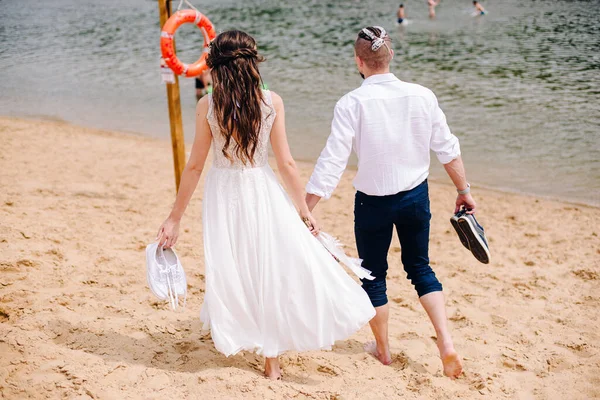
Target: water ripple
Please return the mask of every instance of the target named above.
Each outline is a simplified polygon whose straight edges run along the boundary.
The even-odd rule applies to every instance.
[[[193,3],[209,16],[219,31],[234,28],[246,30],[257,38],[259,49],[269,60],[261,67],[265,80],[285,98],[292,147],[299,158],[317,157],[328,133],[333,106],[339,97],[361,83],[351,54],[356,31],[369,24],[383,25],[391,34],[396,57],[392,69],[401,79],[425,84],[436,92],[454,132],[459,135],[471,179],[491,185],[544,194],[563,195],[600,204],[600,111],[598,100],[600,92],[600,10],[594,2],[581,0],[544,2],[509,0],[483,3],[490,12],[485,18],[470,18],[470,7],[451,2],[441,2],[437,21],[428,21],[425,1],[407,3],[409,26],[396,27],[394,19],[394,5],[374,0],[353,1],[231,0],[214,1],[200,0]],[[168,123],[164,90],[159,77],[158,16],[156,0],[102,0],[54,0],[41,6],[34,0],[4,2],[0,20],[0,66],[10,78],[1,80],[0,113],[20,115],[47,114],[71,121],[113,129],[133,130],[168,137]],[[193,62],[201,53],[202,38],[195,27],[183,26],[176,35],[180,59]],[[186,135],[193,134],[193,80],[181,79]]]

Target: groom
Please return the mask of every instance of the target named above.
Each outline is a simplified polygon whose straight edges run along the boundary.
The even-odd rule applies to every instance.
[[[395,225],[402,249],[402,263],[435,329],[445,376],[455,379],[462,373],[461,361],[455,349],[448,328],[442,286],[430,266],[428,253],[430,222],[430,206],[427,181],[430,163],[430,149],[434,152],[457,188],[456,209],[464,207],[473,212],[476,206],[467,183],[458,140],[450,131],[445,117],[433,92],[422,86],[401,81],[388,71],[393,55],[390,38],[382,27],[369,27],[360,31],[354,45],[356,65],[364,81],[360,87],[342,97],[335,106],[330,136],[306,188],[308,206],[312,210],[321,198],[329,198],[339,182],[353,148],[358,157],[358,171],[353,183],[357,191],[355,199],[355,234],[359,256],[363,260],[363,266],[371,271],[375,279],[361,281],[376,310],[376,316],[369,322],[376,340],[372,353],[386,366],[392,362],[389,346],[388,329],[389,304],[386,294],[387,256]]]

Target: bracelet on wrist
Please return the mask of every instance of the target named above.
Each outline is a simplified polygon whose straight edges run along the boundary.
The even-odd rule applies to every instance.
[[[463,195],[470,193],[470,185],[471,184],[467,183],[467,187],[465,189],[461,190],[457,189],[458,194]]]

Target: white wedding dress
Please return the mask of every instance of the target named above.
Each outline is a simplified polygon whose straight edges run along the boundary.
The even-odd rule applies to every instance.
[[[216,348],[228,357],[242,350],[254,351],[267,357],[275,357],[286,351],[304,351],[331,348],[335,341],[347,338],[367,323],[376,314],[367,295],[308,230],[268,163],[268,146],[275,113],[269,91],[263,91],[264,97],[262,126],[254,158],[254,166],[244,165],[238,158],[231,162],[222,155],[225,138],[220,132],[213,110],[211,96],[207,118],[212,132],[214,161],[206,179],[203,202],[203,220],[206,272],[206,286],[204,302],[200,316],[205,328],[209,328]]]

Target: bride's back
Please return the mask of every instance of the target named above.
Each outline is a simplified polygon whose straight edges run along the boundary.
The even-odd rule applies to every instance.
[[[233,168],[238,169],[260,167],[268,164],[268,150],[270,133],[276,114],[272,103],[272,99],[270,91],[263,91],[264,101],[261,101],[261,120],[260,129],[257,137],[256,148],[251,160],[243,160],[235,153],[235,142],[233,138],[226,149],[226,134],[222,133],[214,110],[212,93],[209,98],[209,106],[207,118],[212,133],[213,139],[212,144],[214,157],[213,162],[213,166],[219,168]],[[230,158],[226,157],[222,149],[225,149]]]
[[[207,118],[213,135],[214,165],[220,168],[252,168],[267,165],[269,136],[275,116],[270,92],[261,90],[262,81],[257,64],[263,60],[258,54],[255,41],[251,36],[241,31],[228,31],[222,33],[211,43],[207,63],[210,68],[214,86],[213,92],[210,96]]]

